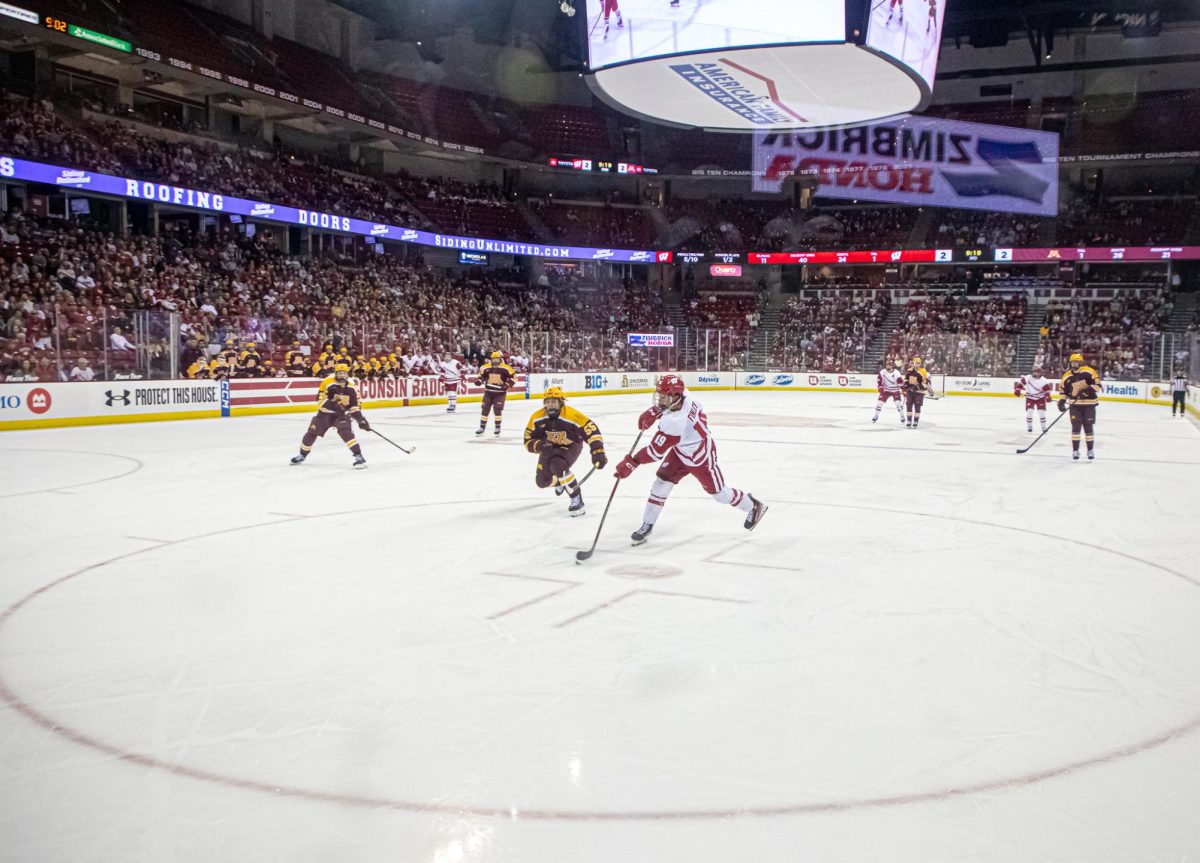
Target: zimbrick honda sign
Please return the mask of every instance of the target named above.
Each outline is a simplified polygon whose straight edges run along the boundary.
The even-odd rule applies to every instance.
[[[755,133],[753,183],[754,192],[778,192],[788,176],[816,178],[818,195],[889,203],[963,208],[1053,216],[1057,214],[1059,137],[1056,133],[922,117],[908,118],[844,129],[804,132],[761,132]]]

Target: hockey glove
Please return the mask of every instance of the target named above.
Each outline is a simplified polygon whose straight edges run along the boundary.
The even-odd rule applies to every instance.
[[[368,421],[364,418],[360,418],[357,422],[360,429],[364,431],[370,432],[371,428]]]
[[[634,460],[632,456],[627,455],[616,465],[615,476],[620,479],[628,478],[637,467],[639,463]]]
[[[1060,413],[1066,412],[1067,408],[1067,403],[1066,399],[1060,399],[1057,403]]]
[[[653,406],[642,413],[638,419],[638,428],[641,430],[648,430],[658,419],[661,415],[662,411],[658,406]]]
[[[533,453],[540,453],[545,442],[544,438],[532,438],[529,443],[528,446],[529,451]]]
[[[604,469],[608,463],[607,456],[603,450],[594,451],[592,458],[593,466],[598,470]]]

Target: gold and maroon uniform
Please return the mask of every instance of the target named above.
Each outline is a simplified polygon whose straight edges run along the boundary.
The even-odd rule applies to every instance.
[[[929,388],[930,378],[928,372],[920,363],[920,358],[915,358],[905,370],[902,383],[905,393],[905,399],[906,427],[917,428],[925,395]]]
[[[546,488],[556,483],[568,486],[575,481],[570,472],[585,443],[589,446],[592,462],[599,470],[607,462],[602,435],[596,424],[575,408],[564,404],[556,417],[549,417],[544,407],[537,409],[531,416],[524,433],[524,445],[526,450],[539,456],[535,478],[538,488]]]
[[[370,428],[362,412],[356,387],[348,381],[342,382],[334,376],[321,381],[318,397],[318,411],[311,421],[300,445],[300,460],[307,456],[318,438],[322,436],[333,427],[357,459],[362,459],[361,449],[351,428],[352,417],[364,431]]]
[[[1061,412],[1069,407],[1072,430],[1071,436],[1073,457],[1078,460],[1081,436],[1085,440],[1089,459],[1094,459],[1094,429],[1096,418],[1096,411],[1102,386],[1098,373],[1093,369],[1073,357],[1072,364],[1080,362],[1077,368],[1068,369],[1061,379],[1060,389],[1062,394],[1058,404]]]
[[[494,413],[495,434],[500,435],[502,416],[508,391],[515,382],[515,372],[513,368],[502,362],[497,353],[488,364],[484,365],[480,370],[477,382],[485,387],[481,411],[480,427],[476,434],[482,434],[486,426],[489,413]]]

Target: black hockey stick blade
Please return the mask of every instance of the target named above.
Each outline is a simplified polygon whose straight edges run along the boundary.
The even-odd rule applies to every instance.
[[[604,510],[594,538],[591,547],[586,551],[578,551],[576,554],[576,562],[580,563],[588,559],[593,555],[597,545],[610,507],[621,481],[619,477],[615,482]],[[644,430],[639,430],[634,442],[629,451],[630,456],[635,451],[641,438],[644,434]]]
[[[410,448],[403,447],[393,441],[374,428],[372,426],[371,431],[378,436],[396,448],[407,454],[412,454],[416,449],[415,445]]]
[[[1061,411],[1058,417],[1056,417],[1027,447],[1016,449],[1016,454],[1024,454],[1034,447],[1053,427],[1057,422],[1067,415],[1068,411]]]

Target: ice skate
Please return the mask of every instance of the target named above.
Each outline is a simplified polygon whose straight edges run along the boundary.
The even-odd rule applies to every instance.
[[[581,494],[578,494],[572,498],[568,510],[569,516],[574,517],[581,516],[585,514],[584,502]]]
[[[304,462],[307,456],[302,453],[294,456],[290,459],[290,464],[294,465],[298,465]]]
[[[354,469],[364,469],[368,466],[365,459],[361,454],[355,457],[353,464]]]
[[[645,543],[649,535],[653,529],[653,525],[644,522],[640,527],[631,534],[632,545],[637,546]]]
[[[745,520],[744,525],[745,529],[749,530],[753,530],[761,520],[769,507],[750,494],[750,498],[753,503],[753,507]]]

